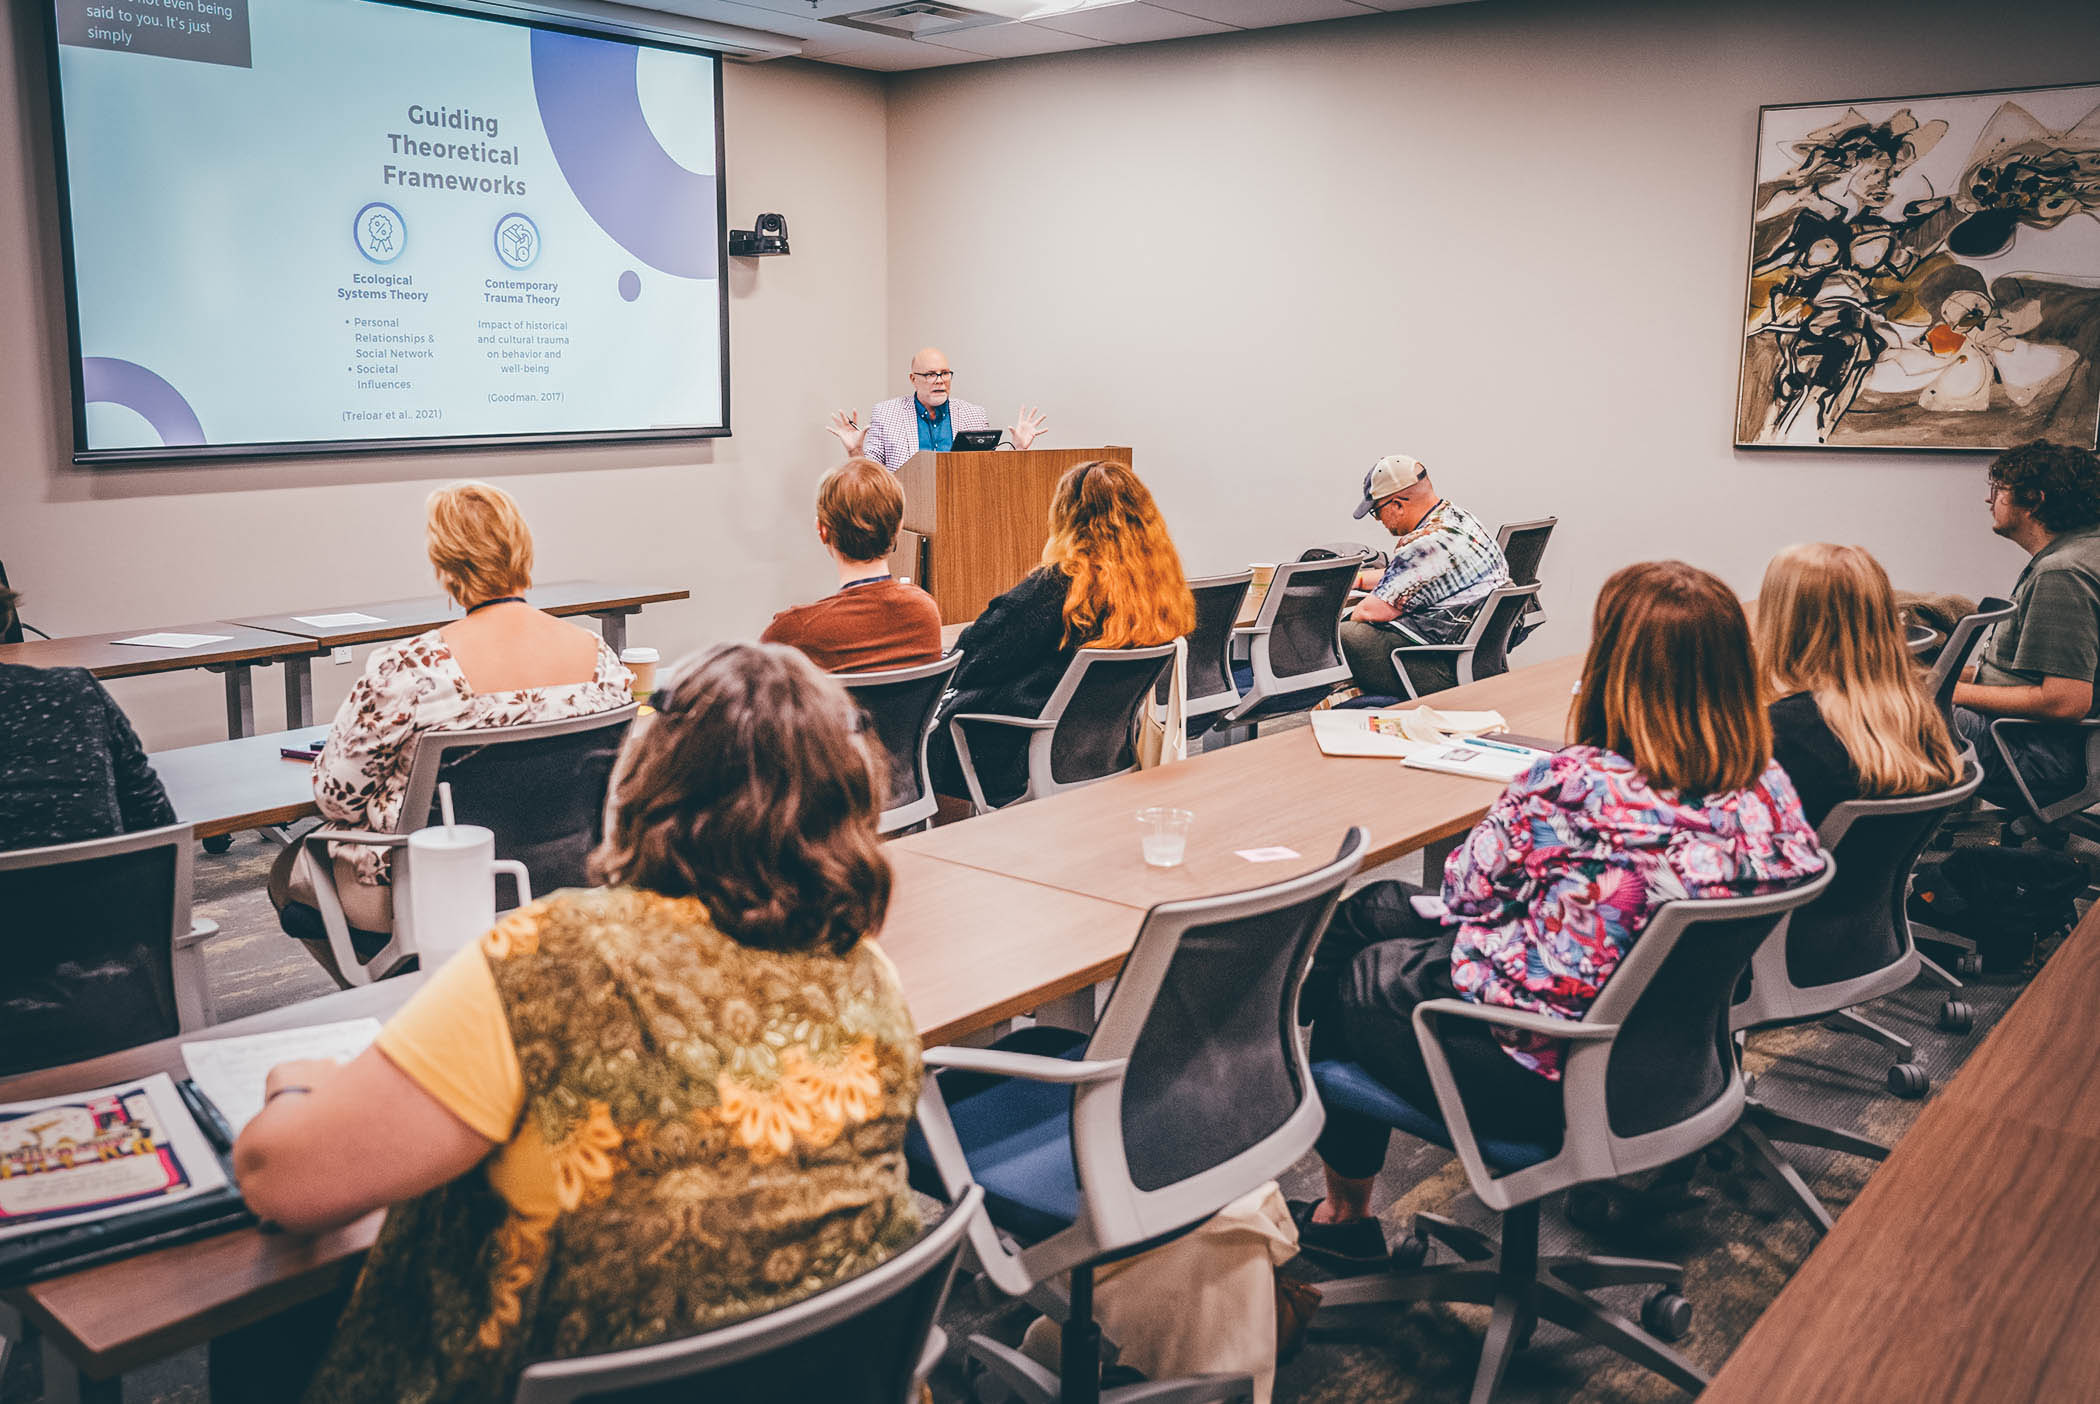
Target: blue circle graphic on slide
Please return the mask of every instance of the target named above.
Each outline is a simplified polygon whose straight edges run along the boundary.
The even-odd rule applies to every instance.
[[[494,245],[500,260],[513,271],[522,271],[532,266],[541,251],[541,236],[534,222],[523,213],[513,212],[505,215],[496,223],[494,234]]]
[[[405,248],[406,236],[405,221],[397,209],[385,202],[371,202],[359,209],[353,224],[353,236],[363,256],[375,264],[389,264],[398,259]]]
[[[627,270],[622,273],[618,281],[618,292],[623,299],[629,302],[637,300],[641,291],[641,281],[637,273],[632,270]]]

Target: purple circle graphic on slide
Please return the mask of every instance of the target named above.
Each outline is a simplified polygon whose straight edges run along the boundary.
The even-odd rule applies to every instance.
[[[166,380],[143,366],[117,358],[83,357],[82,364],[83,404],[107,403],[126,407],[145,419],[165,446],[192,446],[206,443],[200,422],[181,394]]]
[[[719,272],[717,178],[688,170],[666,153],[648,126],[638,91],[638,49],[628,44],[535,29],[531,41],[531,60],[537,105],[553,156],[576,198],[602,230],[635,257],[661,272],[693,279],[714,279]]]
[[[624,271],[618,281],[618,291],[623,300],[633,302],[639,298],[642,285],[638,274],[631,270]]]

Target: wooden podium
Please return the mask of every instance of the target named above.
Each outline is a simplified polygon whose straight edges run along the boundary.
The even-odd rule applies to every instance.
[[[897,470],[905,499],[899,557],[892,557],[894,573],[913,576],[934,598],[946,623],[974,620],[991,599],[1009,589],[1040,563],[1055,485],[1074,464],[1100,459],[1133,462],[1128,446],[1049,450],[919,453]]]

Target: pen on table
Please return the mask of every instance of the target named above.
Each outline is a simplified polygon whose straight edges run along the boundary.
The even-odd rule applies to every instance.
[[[183,1079],[176,1082],[178,1092],[210,1142],[221,1152],[231,1151],[235,1138],[230,1123],[207,1095],[191,1080]]]
[[[1532,748],[1499,742],[1489,741],[1479,737],[1472,737],[1462,743],[1515,754],[1535,757],[1548,754]]]

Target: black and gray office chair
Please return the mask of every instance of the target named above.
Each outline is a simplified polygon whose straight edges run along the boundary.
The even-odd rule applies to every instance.
[[[1505,558],[1512,585],[1539,585],[1542,559],[1559,518],[1550,517],[1504,524],[1497,530],[1496,541]],[[1534,628],[1544,622],[1545,616],[1535,594],[1525,613],[1525,622]]]
[[[1246,892],[1162,903],[1149,911],[1092,1036],[1073,1035],[1072,1058],[987,1049],[934,1047],[925,1053],[927,1066],[1004,1079],[949,1106],[934,1078],[926,1081],[912,1153],[922,1169],[929,1163],[951,1198],[973,1182],[987,1191],[987,1220],[972,1229],[972,1254],[994,1286],[1046,1309],[1063,1321],[1061,1370],[1054,1374],[998,1341],[974,1336],[968,1348],[1005,1386],[1026,1401],[1226,1400],[1250,1397],[1253,1383],[1242,1375],[1099,1389],[1100,1334],[1091,1314],[1094,1267],[1173,1238],[1289,1168],[1311,1147],[1323,1123],[1296,1020],[1299,988],[1343,886],[1357,870],[1368,843],[1366,830],[1351,828],[1333,861],[1309,874]]]
[[[950,717],[950,729],[962,775],[976,814],[993,809],[980,783],[969,744],[970,730],[999,728],[1027,732],[1027,784],[1012,802],[1020,804],[1137,769],[1136,733],[1142,711],[1175,654],[1175,644],[1121,649],[1081,648],[1036,717],[986,713],[957,713]]]
[[[179,824],[108,838],[0,853],[0,1076],[68,1063],[206,1027],[217,1019],[200,948],[219,928],[192,915],[192,826]]]
[[[1252,570],[1193,579],[1187,582],[1195,602],[1196,624],[1188,639],[1188,671],[1185,711],[1189,732],[1207,729],[1214,714],[1230,709],[1240,701],[1240,693],[1233,676],[1231,650],[1236,620],[1251,586]]]
[[[937,1225],[893,1258],[858,1276],[782,1309],[702,1334],[622,1351],[532,1364],[522,1373],[512,1404],[575,1404],[580,1401],[716,1400],[736,1404],[803,1404],[816,1399],[838,1404],[917,1404],[921,1384],[946,1344],[936,1322],[970,1231],[981,1220],[983,1192],[971,1186]]]
[[[302,861],[313,882],[316,904],[289,903],[280,913],[280,925],[296,938],[327,940],[344,980],[360,986],[399,972],[418,952],[407,893],[414,877],[408,834],[440,821],[436,799],[440,782],[451,785],[456,821],[492,830],[496,859],[522,862],[537,896],[565,887],[590,886],[587,859],[602,837],[605,805],[617,757],[637,709],[632,705],[605,713],[504,727],[452,732],[428,731],[419,734],[396,829],[387,832],[322,825],[304,835]],[[393,927],[389,933],[351,929],[339,900],[328,845],[333,842],[391,849]]]
[[[1516,627],[1535,600],[1539,586],[1511,584],[1496,588],[1479,603],[1465,636],[1450,644],[1403,645],[1392,650],[1392,664],[1405,689],[1405,699],[1412,700],[1420,696],[1405,664],[1410,660],[1449,659],[1455,666],[1459,686],[1507,672],[1510,641]]]
[[[1980,602],[1976,611],[1957,621],[1927,677],[1927,689],[1951,729],[1953,708],[1952,695],[1961,674],[1992,627],[2016,613],[2016,606],[2001,598],[1987,597]]]
[[[1433,1214],[1417,1214],[1392,1272],[1323,1283],[1321,1314],[1384,1303],[1437,1300],[1490,1305],[1493,1311],[1470,1399],[1489,1404],[1512,1354],[1527,1342],[1539,1318],[1581,1334],[1695,1392],[1708,1382],[1704,1373],[1658,1338],[1680,1339],[1690,1325],[1680,1264],[1582,1256],[1538,1256],[1539,1201],[1551,1193],[1670,1164],[1728,1135],[1744,1112],[1745,1092],[1727,1019],[1732,991],[1756,952],[1787,913],[1817,899],[1832,881],[1828,855],[1823,872],[1807,883],[1768,896],[1668,902],[1658,907],[1583,1019],[1572,1022],[1487,1004],[1445,998],[1418,1005],[1412,1017],[1436,1094],[1435,1107],[1416,1107],[1352,1062],[1322,1061],[1312,1071],[1324,1104],[1369,1117],[1456,1152],[1476,1197],[1503,1216],[1502,1242]],[[1563,1040],[1562,1125],[1537,1142],[1486,1138],[1474,1130],[1443,1045],[1451,1037],[1482,1038],[1490,1028]],[[1637,1326],[1587,1294],[1589,1288],[1658,1283]],[[1461,1263],[1427,1265],[1432,1239],[1458,1253]]]
[[[1930,626],[1920,623],[1913,623],[1908,626],[1906,632],[1906,649],[1914,657],[1919,657],[1931,649],[1940,637],[1937,631]]]
[[[886,835],[920,824],[935,815],[937,804],[928,769],[928,747],[940,701],[963,656],[958,651],[931,663],[913,667],[833,676],[859,704],[887,759],[887,788],[878,822],[879,832]]]
[[[1351,674],[1340,649],[1339,634],[1343,603],[1365,557],[1358,555],[1278,564],[1253,625],[1234,628],[1235,647],[1245,646],[1248,660],[1244,680],[1234,671],[1242,693],[1239,702],[1217,716],[1215,727],[1225,729],[1255,724],[1266,718],[1309,709]]]
[[[2100,826],[2085,812],[2100,802],[2100,718],[2089,717],[2074,723],[2047,723],[2008,717],[1992,718],[1989,727],[1990,739],[2013,780],[2025,814],[2013,822],[2013,831],[2017,837],[2037,837],[2050,846],[2061,847],[2073,830],[2090,839],[2100,840]],[[2061,728],[2068,725],[2077,727],[2082,737],[2085,782],[2073,793],[2046,803],[2036,796],[2018,762],[2015,743],[2022,730],[2045,726]]]
[[[1972,763],[1956,786],[1923,795],[1843,802],[1832,809],[1818,830],[1819,843],[1837,859],[1837,873],[1821,898],[1793,912],[1754,955],[1748,987],[1730,1012],[1731,1027],[1740,1033],[1831,1018],[1909,986],[1923,973],[1923,960],[1915,948],[1906,906],[1910,877],[1923,850],[1946,814],[1968,803],[1982,779]],[[1737,1135],[1751,1165],[1789,1194],[1819,1232],[1833,1223],[1830,1214],[1770,1141],[1810,1145],[1881,1160],[1888,1148],[1856,1134],[1776,1111],[1752,1096]],[[1923,1096],[1930,1079],[1911,1059],[1912,1044],[1887,1030],[1855,1017],[1834,1025],[1891,1048],[1901,1059],[1887,1075],[1890,1089],[1904,1096]],[[1966,1005],[1950,1000],[1941,1011],[1942,1028],[1965,1031],[1973,1017]]]

